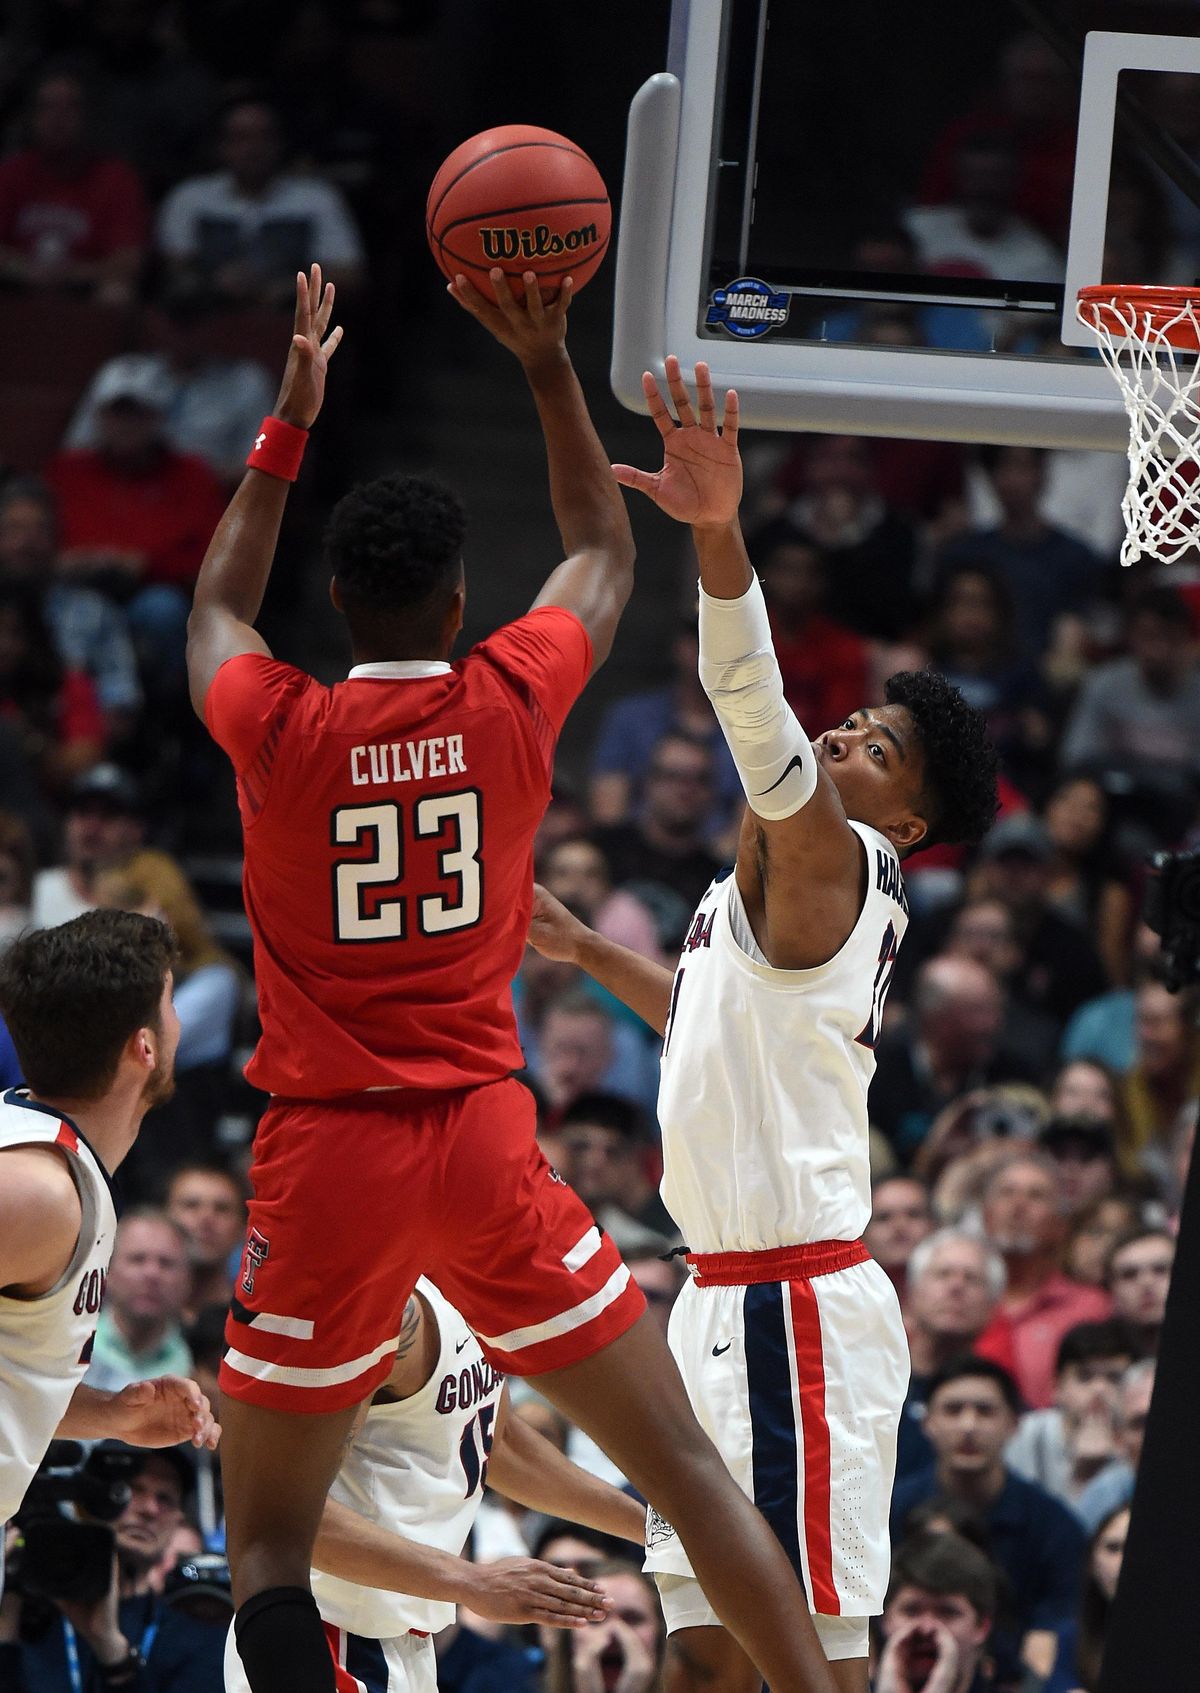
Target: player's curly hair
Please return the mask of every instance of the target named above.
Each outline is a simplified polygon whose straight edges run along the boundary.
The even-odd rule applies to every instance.
[[[912,717],[925,760],[925,780],[922,798],[929,831],[919,845],[975,843],[989,831],[998,809],[996,752],[988,736],[983,714],[965,701],[960,691],[934,670],[896,672],[885,685],[885,703],[904,706]]]
[[[464,505],[452,491],[433,479],[395,472],[355,487],[334,506],[324,536],[325,554],[349,610],[381,614],[395,613],[420,604],[438,587],[449,588],[456,579],[466,527]]]

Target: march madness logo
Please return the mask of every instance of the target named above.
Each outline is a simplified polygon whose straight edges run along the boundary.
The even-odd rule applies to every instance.
[[[715,290],[711,296],[705,322],[707,328],[723,328],[734,337],[741,339],[757,339],[787,323],[790,310],[790,297],[786,291],[775,291],[758,278],[743,277]]]

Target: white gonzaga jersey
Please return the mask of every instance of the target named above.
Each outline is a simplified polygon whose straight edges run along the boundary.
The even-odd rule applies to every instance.
[[[28,1145],[55,1145],[65,1157],[81,1201],[81,1225],[74,1255],[55,1286],[42,1295],[26,1299],[0,1295],[0,1523],[15,1513],[87,1367],[113,1246],[117,1220],[108,1176],[78,1130],[67,1120],[13,1088],[0,1098],[0,1149]]]
[[[753,938],[732,870],[717,878],[700,901],[675,976],[662,1056],[658,1112],[663,1134],[663,1200],[691,1250],[700,1253],[745,1252],[862,1236],[871,1212],[867,1099],[884,1001],[909,914],[896,852],[882,834],[855,822],[867,858],[866,896],[858,920],[840,951],[824,965],[797,971],[769,967]]]
[[[349,1446],[329,1496],[378,1526],[456,1556],[462,1552],[483,1496],[487,1465],[504,1378],[489,1364],[463,1318],[428,1280],[422,1279],[416,1284],[433,1314],[441,1338],[437,1362],[427,1384],[411,1397],[394,1403],[372,1405]],[[311,1586],[323,1619],[351,1634],[386,1640],[415,1629],[434,1634],[455,1621],[455,1605],[352,1584],[314,1569]]]

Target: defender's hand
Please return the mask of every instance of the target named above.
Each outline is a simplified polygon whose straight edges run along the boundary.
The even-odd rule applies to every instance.
[[[737,444],[739,411],[736,391],[726,390],[723,418],[719,430],[709,366],[701,361],[695,369],[698,423],[676,355],[666,356],[667,385],[679,419],[678,429],[652,372],[644,372],[642,382],[650,413],[664,441],[663,469],[653,474],[622,463],[611,466],[619,484],[642,491],[668,516],[692,526],[723,526],[735,520],[742,495],[742,468]]]
[[[112,1436],[134,1445],[149,1447],[165,1447],[189,1441],[197,1448],[216,1449],[221,1433],[220,1425],[214,1419],[209,1401],[196,1382],[185,1378],[166,1376],[130,1384],[114,1396],[107,1408],[106,1421],[110,1423]]]
[[[294,331],[282,382],[273,413],[289,424],[306,429],[311,427],[322,406],[328,365],[344,334],[340,325],[327,335],[336,292],[332,283],[322,285],[321,267],[314,263],[308,276],[297,273]]]
[[[509,1624],[537,1623],[558,1628],[580,1628],[607,1617],[612,1603],[597,1585],[572,1571],[531,1558],[517,1557],[499,1560],[490,1564],[473,1566],[473,1584],[466,1602],[475,1613],[495,1622]]]
[[[587,932],[586,927],[562,903],[539,884],[535,883],[528,943],[543,956],[553,960],[571,963],[577,962],[579,942]]]
[[[513,296],[506,275],[498,266],[488,272],[495,300],[488,300],[465,275],[458,275],[447,290],[453,299],[520,360],[527,370],[564,358],[567,313],[572,299],[573,280],[565,277],[555,298],[549,302],[543,302],[536,275],[531,271],[524,272],[525,301],[520,304]]]

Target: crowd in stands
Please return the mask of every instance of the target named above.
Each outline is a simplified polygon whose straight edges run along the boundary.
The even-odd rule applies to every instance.
[[[905,866],[911,924],[890,989],[870,1102],[875,1207],[867,1244],[897,1286],[914,1367],[900,1438],[893,1584],[876,1643],[875,1693],[916,1693],[945,1659],[951,1693],[1094,1693],[1140,1451],[1200,1090],[1196,996],[1166,990],[1156,937],[1140,919],[1148,853],[1200,843],[1200,577],[1194,568],[1119,570],[1121,464],[1105,455],[832,437],[747,440],[747,546],[764,583],[788,698],[814,735],[874,698],[893,670],[933,666],[985,712],[1003,764],[1001,815],[976,853],[935,847]],[[178,933],[179,1083],[123,1172],[127,1198],[88,1380],[110,1388],[168,1370],[193,1371],[211,1394],[243,1228],[248,1147],[261,1104],[238,1076],[255,1028],[252,964],[226,857],[215,858],[208,794],[227,778],[187,705],[182,660],[189,596],[208,540],[274,387],[258,351],[281,346],[296,266],[316,259],[363,322],[397,280],[386,231],[397,204],[423,189],[410,116],[373,68],[369,42],[400,55],[422,7],[312,4],[287,9],[288,31],[272,49],[244,6],[167,5],[155,0],[60,1],[15,12],[0,58],[0,289],[46,339],[23,406],[0,430],[0,941],[105,904],[165,915]],[[657,682],[593,713],[588,767],[561,769],[538,843],[538,878],[598,931],[671,964],[700,894],[733,852],[741,788],[696,674],[695,588],[682,580]],[[579,970],[529,952],[514,990],[543,1149],[617,1243],[664,1326],[684,1274],[658,1186],[655,1037]],[[1062,90],[1023,36],[1004,53],[994,93],[943,138],[903,219],[862,242],[889,271],[966,261],[1033,278],[1053,271],[1074,151],[1043,115]],[[122,1617],[162,1592],[181,1602],[149,1655],[163,1693],[210,1693],[220,1686],[222,1582],[219,1458],[146,1458],[119,1533]],[[549,1651],[466,1615],[438,1644],[446,1693],[541,1687],[650,1693],[661,1685],[662,1623],[652,1585],[593,1538],[489,1504],[475,1533],[477,1557],[535,1551],[596,1569],[638,1643],[613,1670],[586,1632]],[[20,1693],[64,1693],[73,1684],[59,1634],[22,1627],[10,1604],[0,1615],[0,1667]],[[536,1396],[518,1386],[521,1413],[600,1474],[608,1461]],[[1199,233],[1178,205],[1171,252],[1192,276]],[[880,325],[864,307],[827,334],[869,340]],[[322,511],[321,471],[298,490],[301,527]],[[246,26],[254,84],[229,59],[228,34]],[[4,1085],[20,1083],[11,1047],[0,1041]]]

